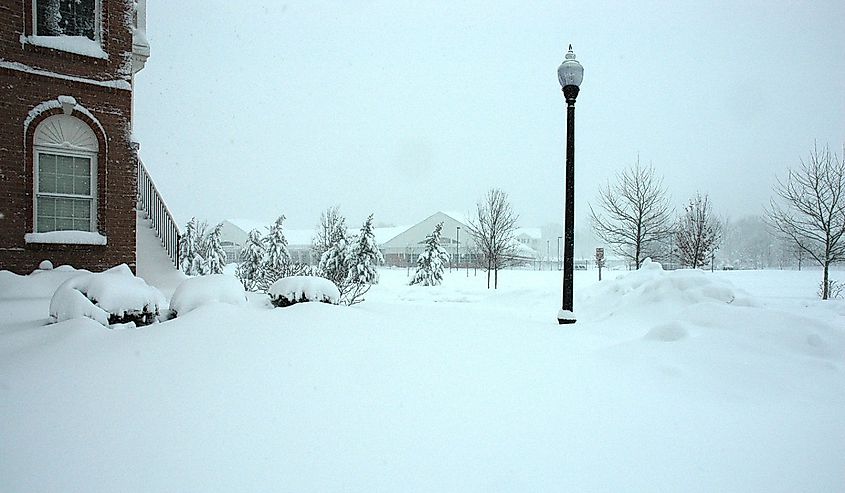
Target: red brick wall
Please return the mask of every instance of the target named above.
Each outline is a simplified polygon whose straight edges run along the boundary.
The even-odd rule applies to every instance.
[[[0,67],[0,215],[0,268],[20,273],[32,272],[41,260],[49,259],[56,265],[69,264],[79,268],[99,270],[123,263],[135,266],[135,232],[136,158],[129,139],[131,115],[131,91],[31,73],[16,67]],[[109,239],[106,246],[77,245],[27,244],[23,235],[33,231],[33,159],[32,146],[34,131],[40,121],[53,114],[61,113],[61,109],[51,109],[41,114],[29,124],[24,136],[24,122],[31,109],[43,102],[56,99],[61,95],[72,96],[102,124],[106,136],[94,122],[80,111],[74,111],[73,115],[89,124],[100,141],[98,160],[98,231]],[[109,56],[108,61],[20,43],[21,33],[31,34],[31,1],[0,0],[0,59],[25,65],[33,69],[100,81],[128,80],[127,54],[131,52],[131,31],[125,22],[131,7],[128,0],[103,0],[102,46]]]

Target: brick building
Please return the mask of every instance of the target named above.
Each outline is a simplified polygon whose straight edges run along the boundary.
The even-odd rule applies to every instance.
[[[0,0],[0,269],[29,274],[43,259],[97,271],[121,263],[135,266],[135,222],[137,146],[132,142],[131,132],[133,75],[142,68],[150,50],[144,36],[144,0]]]

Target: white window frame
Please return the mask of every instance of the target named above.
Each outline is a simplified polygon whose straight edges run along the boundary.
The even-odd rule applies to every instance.
[[[40,232],[38,226],[38,207],[39,197],[73,198],[78,199],[83,198],[91,200],[90,224],[87,232],[97,232],[98,203],[97,196],[97,153],[90,151],[65,149],[58,147],[35,145],[33,160],[34,165],[33,226],[33,232]],[[40,159],[42,154],[50,154],[59,156],[78,157],[90,159],[90,195],[86,196],[75,194],[66,194],[50,192],[40,192]],[[67,231],[65,230],[50,230],[54,231]]]
[[[95,25],[94,30],[94,42],[95,42],[102,47],[102,27],[103,23],[102,0],[94,0],[94,21]],[[37,37],[47,37],[47,35],[41,34],[38,33],[38,3],[45,0],[32,0],[32,36]],[[49,36],[53,38],[58,36]]]

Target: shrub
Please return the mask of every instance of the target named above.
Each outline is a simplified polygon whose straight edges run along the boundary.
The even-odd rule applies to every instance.
[[[330,280],[315,276],[291,276],[276,281],[268,290],[271,302],[276,307],[287,307],[297,303],[308,302],[319,302],[333,304],[338,304],[340,300],[340,293],[336,285]]]
[[[124,264],[100,273],[82,273],[67,280],[58,287],[51,299],[50,308],[50,317],[55,322],[86,317],[96,321],[105,326],[132,322],[139,326],[146,325],[155,322],[159,314],[160,306],[164,304],[166,298],[155,288],[150,286],[142,279],[134,276],[128,267]]]
[[[221,274],[214,274],[185,279],[176,289],[171,299],[170,307],[173,316],[183,315],[203,305],[218,302],[238,305],[246,302],[246,296],[244,288],[237,278]]]

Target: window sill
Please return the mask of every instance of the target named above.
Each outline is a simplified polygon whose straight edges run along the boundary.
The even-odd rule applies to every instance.
[[[33,36],[21,36],[20,40],[22,44],[28,44],[67,52],[99,59],[108,59],[108,55],[102,48],[98,42],[83,36]]]
[[[55,231],[43,233],[27,233],[24,241],[28,244],[65,244],[88,245],[107,245],[107,237],[95,232],[73,231]]]

